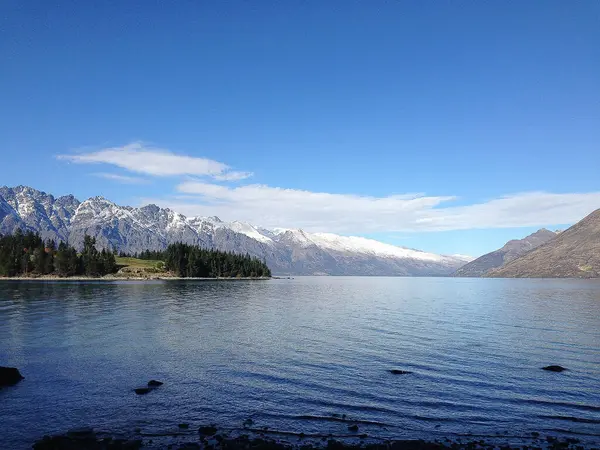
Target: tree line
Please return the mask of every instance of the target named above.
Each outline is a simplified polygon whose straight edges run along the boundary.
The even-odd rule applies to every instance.
[[[63,277],[80,275],[91,276],[100,276],[116,272],[117,268],[114,254],[104,249],[100,251],[96,248],[96,240],[92,236],[85,235],[83,249],[80,253],[73,247],[61,242],[57,245],[54,240],[44,241],[39,234],[31,231],[24,233],[19,229],[12,235],[0,235],[0,276],[6,277],[36,275],[55,275]]]
[[[205,277],[209,278],[218,277],[271,277],[271,272],[265,262],[248,254],[243,255],[215,250],[204,249],[196,246],[180,243],[176,243],[168,246],[159,259],[164,261],[166,269],[182,277]]]
[[[162,261],[164,258],[164,251],[149,250],[145,250],[140,252],[131,253],[120,251],[119,254],[120,257],[128,257],[140,259],[145,260],[155,260]]]
[[[165,262],[165,269],[181,277],[200,277],[204,278],[223,277],[270,277],[271,273],[266,263],[258,258],[254,258],[247,254],[243,255],[215,250],[205,249],[192,245],[179,243],[169,245],[165,251],[147,250],[135,253],[119,252],[120,257],[131,257],[144,260],[156,260]]]
[[[82,252],[78,252],[75,248],[63,242],[57,244],[52,240],[44,241],[38,233],[17,231],[12,235],[0,236],[0,276],[9,277],[26,275],[55,275],[63,277],[82,275],[94,277],[114,273],[118,270],[114,252],[96,249],[96,239],[85,234]],[[142,259],[163,261],[165,270],[181,277],[200,277],[204,278],[229,277],[271,277],[271,272],[265,262],[248,254],[244,255],[202,248],[192,245],[177,243],[169,245],[165,251],[144,251],[135,255],[121,253],[120,256],[134,256]]]

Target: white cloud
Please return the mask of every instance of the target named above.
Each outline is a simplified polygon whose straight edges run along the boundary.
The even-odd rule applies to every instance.
[[[106,148],[93,152],[74,154],[61,154],[56,158],[82,164],[102,163],[114,165],[134,172],[157,176],[191,175],[202,176],[209,176],[219,180],[240,180],[253,175],[248,172],[235,172],[226,164],[210,159],[179,155],[164,149],[148,146],[138,142],[134,142],[121,147]]]
[[[455,206],[447,203],[457,199],[452,196],[394,195],[383,197],[323,193],[256,185],[248,185],[234,188],[195,181],[187,181],[177,185],[177,190],[184,195],[179,198],[145,200],[169,207],[188,216],[205,215],[217,215],[226,220],[240,220],[267,227],[302,228],[308,231],[324,231],[344,233],[402,232],[524,227],[574,223],[600,206],[600,192],[559,194],[542,192],[520,193],[466,206]]]
[[[232,171],[217,175],[213,175],[213,178],[219,181],[237,181],[245,179],[253,176],[253,172]]]
[[[144,184],[149,181],[140,177],[136,177],[116,174],[110,173],[100,172],[102,173],[93,173],[92,175],[103,178],[116,181],[121,183],[130,184]]]

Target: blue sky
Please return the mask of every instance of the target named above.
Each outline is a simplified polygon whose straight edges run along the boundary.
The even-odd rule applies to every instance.
[[[465,2],[234,1],[224,2],[58,2],[6,0],[0,4],[0,185],[25,184],[58,195],[72,193],[81,198],[100,194],[120,204],[138,205],[150,201],[193,215],[216,215],[267,226],[294,227],[374,237],[395,244],[444,253],[482,254],[542,226],[563,228],[600,206],[600,3],[595,1]]]

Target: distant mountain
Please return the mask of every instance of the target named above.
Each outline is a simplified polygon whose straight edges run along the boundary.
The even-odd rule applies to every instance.
[[[498,268],[511,261],[523,255],[541,245],[556,237],[557,233],[543,228],[528,236],[522,239],[508,241],[502,248],[482,256],[472,261],[458,269],[453,275],[457,277],[479,277],[483,276],[492,269]]]
[[[520,277],[543,278],[567,277],[588,278],[600,277],[600,208],[571,227],[557,235],[556,237],[528,253],[512,261],[500,268],[492,270],[485,275],[491,277]]]
[[[11,233],[18,229],[30,229],[38,231],[46,238],[67,241],[72,217],[80,202],[71,195],[57,198],[29,187],[20,186],[15,188],[0,187],[0,233]]]
[[[57,198],[29,187],[21,186],[13,188],[0,187],[0,233],[12,233],[17,229],[37,231],[45,238],[65,241],[78,248],[82,247],[84,234],[94,236],[100,246],[134,254],[143,250],[161,250],[171,243],[182,242],[225,251],[250,254],[265,260],[274,274],[305,275],[321,274],[326,275],[438,276],[449,275],[471,259],[467,257],[439,255],[382,243],[375,240],[324,233],[308,233],[299,229],[285,229],[269,230],[241,222],[225,222],[216,217],[200,217],[188,218],[171,210],[149,205],[138,208],[118,205],[102,197],[93,197],[81,202],[70,195]]]

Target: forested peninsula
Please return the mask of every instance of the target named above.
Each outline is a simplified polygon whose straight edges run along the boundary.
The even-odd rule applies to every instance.
[[[145,251],[138,255],[127,255],[104,249],[97,250],[95,238],[85,235],[83,244],[83,248],[79,250],[63,242],[57,243],[52,240],[44,241],[38,233],[17,231],[12,235],[0,235],[0,277],[8,278],[143,278],[267,278],[271,276],[270,270],[264,261],[245,255],[206,249],[191,245],[179,243],[169,245],[164,251]]]

